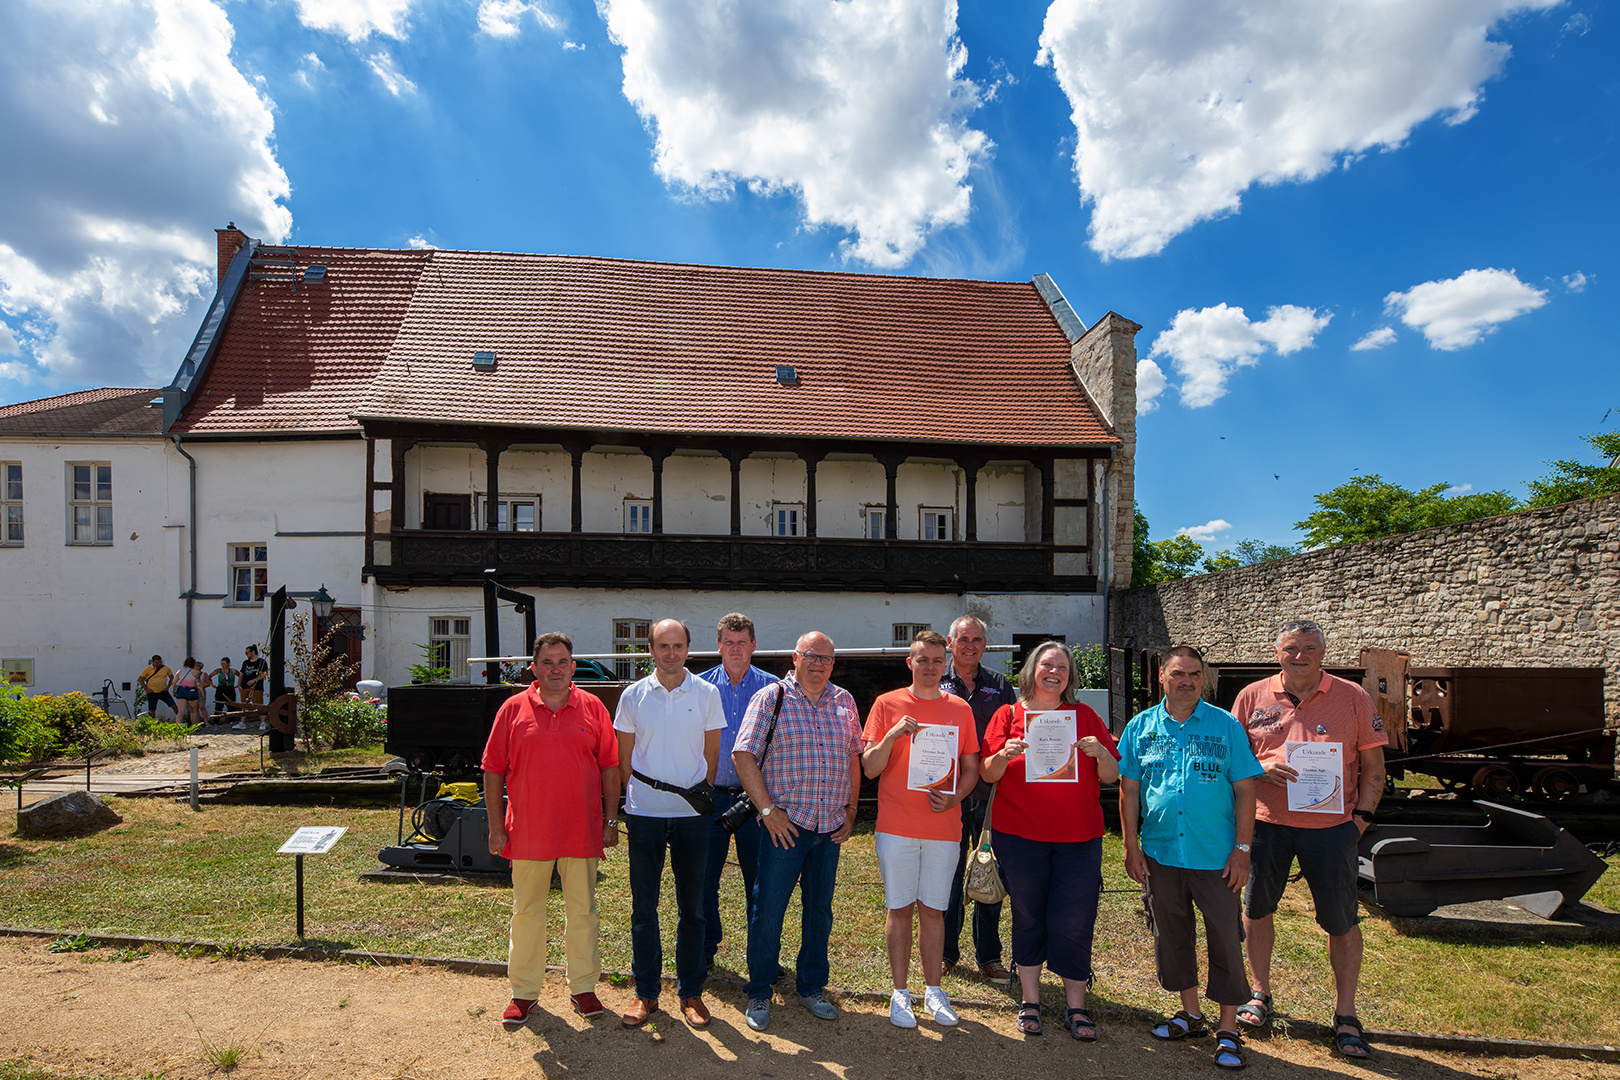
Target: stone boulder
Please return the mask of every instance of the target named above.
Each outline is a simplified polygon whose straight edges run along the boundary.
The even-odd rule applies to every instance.
[[[100,798],[83,790],[73,790],[49,797],[17,811],[17,833],[19,837],[31,839],[50,839],[95,832],[120,823],[123,819]]]

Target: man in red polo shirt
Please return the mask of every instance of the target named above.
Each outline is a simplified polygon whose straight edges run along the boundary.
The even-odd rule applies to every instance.
[[[1311,893],[1316,920],[1328,935],[1329,957],[1335,985],[1336,1007],[1333,1023],[1335,1046],[1346,1057],[1361,1059],[1371,1053],[1354,1006],[1363,952],[1357,892],[1358,845],[1381,798],[1385,781],[1383,750],[1388,738],[1369,696],[1361,686],[1322,671],[1326,638],[1315,621],[1295,620],[1282,624],[1275,647],[1281,673],[1243,688],[1231,710],[1245,730],[1264,773],[1255,785],[1257,808],[1249,879],[1245,894],[1244,932],[1253,988],[1252,1000],[1238,1009],[1237,1020],[1255,1028],[1269,1024],[1272,1003],[1270,979],[1275,936],[1273,917],[1296,857]]]
[[[486,806],[490,808],[489,850],[512,861],[513,897],[508,966],[513,998],[502,1017],[505,1025],[521,1025],[534,1007],[544,981],[547,953],[547,903],[554,866],[561,880],[565,913],[566,971],[573,1008],[589,1019],[605,1011],[593,991],[601,972],[594,887],[599,858],[618,841],[616,812],[620,793],[617,742],[608,713],[599,699],[573,685],[572,639],[561,633],[546,633],[535,639],[533,668],[534,684],[505,702],[497,714],[483,756]]]

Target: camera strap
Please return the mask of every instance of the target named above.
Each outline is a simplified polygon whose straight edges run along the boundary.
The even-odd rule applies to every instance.
[[[765,756],[769,751],[778,719],[785,699],[785,683],[779,681],[777,687],[778,693],[761,751],[755,763],[762,769]]]

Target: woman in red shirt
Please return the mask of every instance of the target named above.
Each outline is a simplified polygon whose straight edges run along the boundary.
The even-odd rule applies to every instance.
[[[1003,707],[991,718],[982,745],[981,778],[997,785],[991,813],[992,842],[1012,906],[1012,954],[1023,994],[1017,1021],[1024,1034],[1041,1033],[1039,982],[1043,963],[1062,978],[1067,1003],[1066,1024],[1074,1039],[1095,1041],[1098,1030],[1084,1006],[1091,970],[1092,939],[1101,887],[1101,839],[1104,829],[1098,785],[1117,781],[1119,752],[1105,725],[1092,709],[1075,703],[1076,671],[1066,645],[1049,640],[1033,649],[1017,677],[1019,703]],[[1026,776],[1026,714],[1070,710],[1076,714],[1076,739],[1069,764],[1054,775],[1073,769],[1073,779],[1032,783]]]

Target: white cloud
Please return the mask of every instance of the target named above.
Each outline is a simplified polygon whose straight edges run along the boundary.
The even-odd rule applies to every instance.
[[[987,138],[965,122],[980,100],[977,86],[960,75],[967,54],[956,35],[955,0],[791,0],[773,5],[714,4],[706,0],[597,0],[613,41],[623,49],[624,91],[656,138],[655,169],[664,182],[694,197],[725,198],[740,181],[762,195],[790,193],[800,199],[808,227],[835,226],[855,234],[842,245],[847,258],[886,268],[904,265],[923,247],[929,231],[966,222],[970,208],[969,170],[992,146]]]
[[[1158,398],[1166,388],[1167,382],[1162,369],[1152,359],[1140,359],[1136,371],[1136,395],[1138,416],[1155,411],[1159,408]]]
[[[1084,199],[1093,205],[1089,244],[1106,258],[1156,254],[1174,236],[1202,220],[1238,211],[1241,194],[1252,185],[1312,180],[1371,147],[1398,147],[1417,124],[1437,114],[1459,124],[1478,108],[1482,83],[1500,73],[1511,49],[1486,35],[1508,13],[1556,6],[1558,0],[1317,0],[1054,0],[1046,15],[1037,62],[1051,65],[1069,101],[1078,139],[1073,161]]]
[[[1459,495],[1469,493],[1472,489],[1472,484],[1466,483],[1459,485],[1454,485],[1445,489],[1444,495]]]
[[[568,40],[563,41],[563,49],[566,51],[584,51],[587,47],[583,44]]]
[[[1169,328],[1156,336],[1149,357],[1168,356],[1181,379],[1179,393],[1182,404],[1189,408],[1207,407],[1226,393],[1226,381],[1237,368],[1255,365],[1266,351],[1273,350],[1280,355],[1289,355],[1312,345],[1316,336],[1333,317],[1310,308],[1287,305],[1269,308],[1265,320],[1251,322],[1242,308],[1223,304],[1198,310],[1185,309],[1177,313]]]
[[[1231,530],[1232,524],[1222,519],[1214,519],[1203,525],[1178,528],[1176,535],[1189,537],[1200,544],[1210,543],[1214,540],[1217,534]]]
[[[362,41],[374,33],[402,39],[406,31],[405,21],[413,0],[296,0],[299,19],[306,27],[338,34],[353,42]]]
[[[385,52],[377,52],[368,58],[367,63],[382,82],[387,90],[396,97],[417,93],[417,88],[415,83],[399,71],[392,57]]]
[[[278,243],[290,233],[289,182],[273,153],[273,105],[231,62],[233,30],[223,10],[206,0],[128,0],[118,3],[15,0],[0,6],[0,34],[10,57],[27,57],[27,63],[0,63],[0,113],[7,117],[0,161],[0,309],[17,329],[25,369],[51,384],[101,382],[118,385],[166,381],[174,372],[213,292],[216,252],[212,230],[233,219],[252,235]]]
[[[424,235],[419,233],[410,237],[407,242],[410,249],[423,250],[438,250],[438,245],[434,244],[427,239]]]
[[[315,52],[305,53],[299,68],[294,75],[297,81],[307,88],[313,89],[315,79],[326,67]]]
[[[1399,316],[1404,324],[1420,331],[1434,348],[1451,351],[1475,344],[1499,324],[1543,306],[1547,301],[1546,292],[1520,281],[1514,271],[1490,268],[1468,270],[1456,278],[1419,284],[1404,292],[1391,292],[1385,299],[1387,313]]]
[[[1577,271],[1562,278],[1562,283],[1567,291],[1574,293],[1583,292],[1591,278],[1583,272]]]
[[[13,330],[8,324],[0,321],[0,355],[15,355],[19,353],[20,346]]]
[[[537,23],[543,28],[554,31],[562,29],[562,21],[547,11],[543,4],[524,0],[481,0],[477,14],[478,26],[481,33],[495,37],[514,37],[521,33],[523,15],[532,13]]]
[[[1370,331],[1350,347],[1352,351],[1365,351],[1381,349],[1397,341],[1397,332],[1390,326],[1381,326]]]

